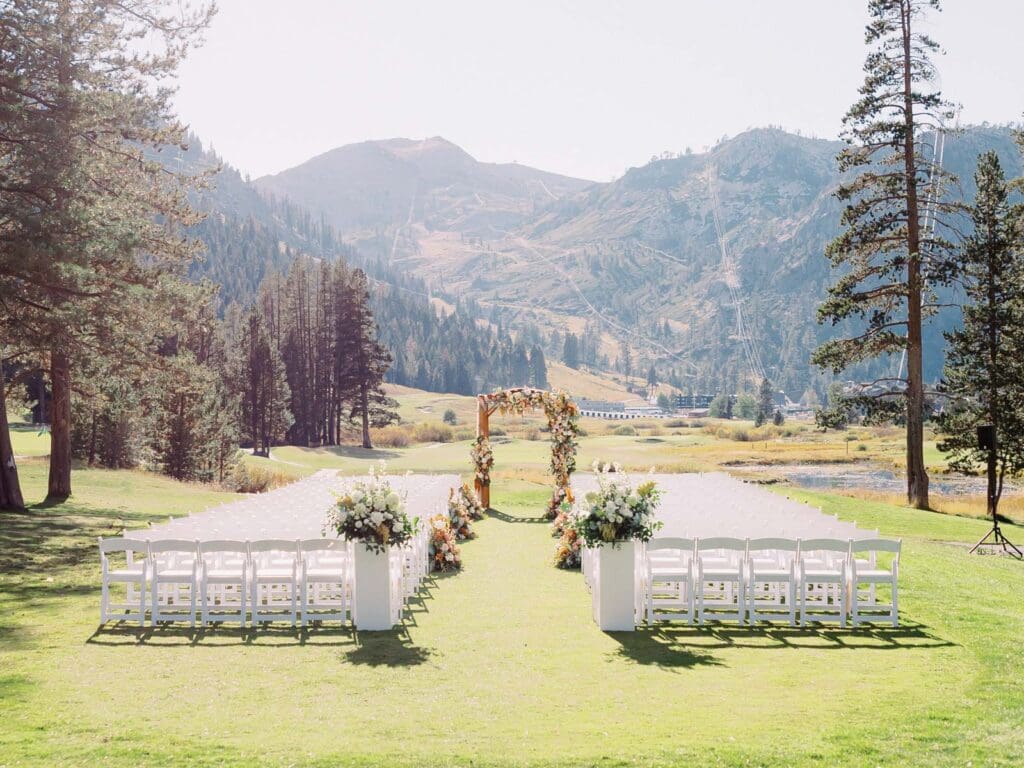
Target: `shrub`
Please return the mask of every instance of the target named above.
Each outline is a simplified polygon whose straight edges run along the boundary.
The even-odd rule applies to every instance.
[[[708,422],[704,420],[700,419],[696,419],[691,421],[689,426],[692,428],[704,428]]]
[[[654,426],[649,430],[648,434],[655,437],[662,436],[666,434],[664,429],[659,426]]]
[[[459,441],[471,440],[475,437],[475,433],[472,429],[466,428],[461,428],[454,431],[454,440]]]
[[[454,410],[449,408],[445,410],[444,414],[442,419],[445,424],[453,426],[457,424],[457,416]]]
[[[637,434],[636,430],[633,426],[629,425],[620,425],[613,430],[612,434],[619,436],[634,436]]]
[[[743,428],[738,427],[728,431],[727,434],[728,439],[739,442],[751,442],[751,435],[749,431]]]
[[[371,440],[373,444],[379,447],[400,448],[408,447],[412,442],[412,438],[407,427],[396,425],[391,425],[386,427],[371,430]]]
[[[857,452],[858,451],[865,452],[869,449],[867,445],[863,443],[859,443],[856,447]]]
[[[501,437],[506,436],[507,433],[505,429],[501,427],[489,427],[489,437]]]
[[[541,431],[536,427],[530,427],[525,430],[524,435],[524,439],[530,441],[536,441],[541,439]]]
[[[240,461],[235,466],[231,474],[226,478],[225,484],[229,489],[239,493],[262,493],[289,484],[294,481],[294,477],[278,470],[274,470],[267,467],[248,464],[244,461]]]
[[[414,437],[417,442],[426,442],[430,443],[437,442],[444,443],[451,442],[455,436],[450,426],[444,424],[418,423],[414,429]]]
[[[687,422],[683,419],[670,419],[665,422],[665,426],[669,428],[682,428],[687,426]]]

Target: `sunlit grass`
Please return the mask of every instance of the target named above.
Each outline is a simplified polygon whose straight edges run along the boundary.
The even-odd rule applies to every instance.
[[[401,631],[359,634],[333,628],[296,636],[286,626],[243,637],[233,628],[193,636],[181,628],[138,634],[133,627],[97,633],[98,567],[94,537],[232,497],[138,472],[75,471],[75,495],[69,503],[0,518],[0,765],[398,765],[697,765],[1018,766],[1024,703],[1020,685],[1024,568],[1008,558],[968,556],[966,544],[980,536],[984,522],[818,493],[786,491],[841,517],[904,539],[901,585],[902,628],[862,631],[669,627],[628,634],[602,634],[590,619],[590,600],[579,574],[552,568],[549,527],[538,519],[550,491],[544,472],[505,464],[493,487],[496,515],[478,524],[479,538],[464,545],[465,572],[433,581]],[[46,463],[29,460],[22,466],[27,493],[34,504],[42,497]]]

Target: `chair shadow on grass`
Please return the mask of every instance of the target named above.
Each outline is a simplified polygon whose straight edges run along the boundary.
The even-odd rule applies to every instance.
[[[639,626],[635,632],[607,633],[621,644],[616,655],[639,664],[660,666],[668,668],[682,668],[723,663],[710,655],[710,651],[735,648],[771,650],[777,649],[890,650],[907,650],[951,647],[957,645],[932,633],[925,624],[905,622],[898,627],[871,625],[845,629],[829,626],[791,627],[787,625],[760,625],[755,627],[710,623],[702,627],[681,625]]]
[[[488,516],[492,517],[507,523],[542,524],[549,524],[552,522],[545,517],[525,516],[515,516],[490,507],[487,511]]]

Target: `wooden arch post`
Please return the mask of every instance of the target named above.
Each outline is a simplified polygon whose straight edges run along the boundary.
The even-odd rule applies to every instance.
[[[479,394],[478,399],[477,428],[477,437],[489,438],[489,417],[492,411],[485,396]],[[475,489],[485,510],[490,507],[490,486],[483,484],[478,477],[475,481]]]

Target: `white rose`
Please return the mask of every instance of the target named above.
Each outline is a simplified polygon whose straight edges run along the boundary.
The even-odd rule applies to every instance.
[[[366,506],[361,502],[355,504],[354,509],[354,513],[361,516],[365,514],[367,510]]]
[[[374,527],[379,526],[383,522],[384,518],[382,513],[378,511],[374,511],[374,512],[370,514],[370,520]]]
[[[393,532],[398,533],[402,531],[402,524],[396,521],[393,525],[392,528]]]
[[[452,553],[447,553],[445,556],[445,560],[450,562],[454,560],[454,557]]]
[[[362,527],[363,523],[363,521],[361,520],[356,520],[355,524],[357,528]]]
[[[628,518],[633,518],[633,511],[627,507],[622,509],[621,513],[623,517]]]
[[[399,505],[401,500],[398,494],[392,491],[386,498],[386,504],[388,508],[392,510],[396,510]]]
[[[356,490],[351,493],[351,497],[353,502],[357,503],[361,501],[364,497],[364,493],[360,490]]]

